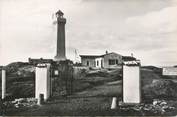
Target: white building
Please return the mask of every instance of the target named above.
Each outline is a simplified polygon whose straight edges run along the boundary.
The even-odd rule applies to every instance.
[[[81,62],[83,66],[86,66],[96,68],[116,68],[121,67],[122,63],[126,61],[133,61],[137,59],[131,56],[123,56],[114,52],[110,52],[112,53],[107,53],[103,55],[80,55],[81,59]]]

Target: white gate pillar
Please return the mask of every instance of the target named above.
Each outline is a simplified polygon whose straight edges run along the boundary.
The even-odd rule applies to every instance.
[[[40,94],[43,94],[44,96],[44,100],[47,100],[51,95],[51,85],[50,70],[50,64],[38,64],[36,68],[35,79],[35,98],[39,99]]]
[[[141,101],[141,84],[140,80],[141,82],[140,77],[140,64],[128,64],[126,65],[127,64],[123,65],[123,103],[131,104],[136,103],[140,103]]]
[[[4,99],[6,95],[6,72],[3,68],[2,70],[2,99]]]

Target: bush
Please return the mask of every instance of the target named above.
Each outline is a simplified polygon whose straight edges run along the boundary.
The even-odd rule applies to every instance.
[[[143,91],[146,97],[148,95],[152,98],[160,98],[158,99],[163,98],[161,99],[166,98],[177,98],[177,92],[176,94],[177,87],[177,83],[174,82],[170,80],[164,80],[160,79],[162,80],[158,80],[154,82],[151,84],[147,85],[143,87]]]

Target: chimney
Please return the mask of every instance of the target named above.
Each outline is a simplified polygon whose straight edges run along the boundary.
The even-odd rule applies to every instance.
[[[105,53],[108,54],[108,53],[107,49]]]

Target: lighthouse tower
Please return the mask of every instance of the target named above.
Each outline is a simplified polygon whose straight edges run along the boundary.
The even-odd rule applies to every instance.
[[[55,61],[61,61],[66,60],[65,51],[65,28],[66,20],[63,16],[64,14],[63,12],[59,10],[60,11],[56,12],[57,24],[57,52],[55,57],[54,58]]]

